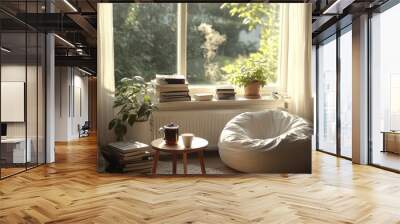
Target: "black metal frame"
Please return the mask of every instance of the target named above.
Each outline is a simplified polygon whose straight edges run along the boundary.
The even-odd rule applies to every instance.
[[[30,26],[26,23],[23,22],[25,30],[21,33],[25,34],[25,73],[24,96],[25,96],[24,103],[25,137],[25,168],[22,170],[11,174],[6,176],[2,176],[2,169],[0,166],[0,180],[2,180],[24,172],[31,169],[35,168],[47,163],[47,99],[47,41],[46,34]],[[37,106],[36,111],[36,144],[37,142],[36,162],[27,164],[28,156],[26,152],[28,146],[27,142],[28,138],[28,127],[27,123],[28,118],[27,105],[27,97],[28,63],[28,33],[32,33],[36,33],[36,97],[37,101],[36,104],[39,104],[39,40],[39,32],[44,34],[42,43],[45,50],[40,53],[43,53],[42,60],[44,60],[42,72],[43,76],[42,82],[44,82],[44,97],[43,102],[44,114],[43,118],[44,128],[44,142],[43,149],[44,155],[42,155],[44,160],[41,164],[39,160],[39,107]],[[20,22],[21,22],[18,18],[8,14],[3,10],[1,9],[2,12],[5,13]],[[37,2],[36,9],[38,11],[39,0],[33,0]],[[1,43],[1,38],[3,32],[0,32],[0,45]],[[0,53],[0,66],[2,61],[2,57]],[[27,4],[25,4],[25,11],[27,11]],[[1,155],[1,143],[0,145],[0,157]],[[1,70],[0,72],[0,82],[1,80]],[[24,3],[29,1],[25,0]],[[47,12],[47,6],[46,9]]]
[[[372,39],[371,21],[373,13],[381,13],[387,10],[400,3],[400,0],[388,0],[386,3],[378,7],[368,11],[368,16],[367,45],[368,46],[367,63],[368,68],[367,71],[368,93],[367,97],[368,105],[367,104],[368,110],[368,122],[367,126],[368,130],[368,165],[396,173],[400,173],[400,170],[398,170],[373,163],[372,126],[372,96],[372,82],[372,63],[371,59],[372,55],[371,39]],[[336,35],[336,51],[337,56],[336,67],[337,78],[336,82],[337,88],[336,98],[337,106],[336,114],[337,118],[336,120],[337,124],[337,137],[336,141],[337,147],[336,154],[324,150],[319,148],[319,126],[317,121],[316,126],[316,146],[318,151],[331,155],[339,157],[350,160],[353,160],[345,156],[341,155],[340,140],[340,133],[341,129],[340,124],[340,67],[340,37],[343,33],[340,32],[345,29],[352,24],[350,24],[343,28],[337,27],[336,34],[333,34],[319,41],[316,46],[316,101],[316,117],[318,122],[319,94],[318,95],[319,86],[319,73],[318,75],[319,70],[318,63],[319,59],[318,52],[319,44],[331,38],[331,36]]]
[[[340,105],[341,101],[340,94],[341,91],[340,86],[341,77],[340,52],[340,38],[342,35],[351,30],[346,30],[352,25],[351,23],[344,27],[336,25],[336,29],[337,29],[335,33],[327,37],[319,42],[316,47],[316,83],[316,122],[316,150],[324,153],[342,158],[349,160],[352,160],[352,158],[345,156],[341,154],[341,128]],[[324,42],[329,42],[332,41],[336,41],[336,154],[319,148],[319,122],[318,124],[319,115],[318,117],[319,111],[319,52],[318,54],[319,45]],[[336,38],[330,40],[333,36]]]
[[[373,55],[372,46],[372,25],[371,21],[373,17],[373,13],[382,13],[398,4],[400,4],[400,0],[389,0],[384,4],[377,8],[372,11],[368,11],[368,20],[367,41],[368,49],[367,58],[367,62],[368,66],[367,73],[368,91],[367,102],[368,111],[367,113],[368,125],[367,124],[368,132],[368,165],[396,173],[400,173],[400,170],[395,169],[378,164],[373,163],[373,151],[372,128],[372,91],[373,93],[372,84],[372,53]]]

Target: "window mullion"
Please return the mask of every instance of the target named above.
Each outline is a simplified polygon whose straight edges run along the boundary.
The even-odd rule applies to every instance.
[[[187,3],[178,3],[177,12],[177,73],[186,77],[187,73]]]

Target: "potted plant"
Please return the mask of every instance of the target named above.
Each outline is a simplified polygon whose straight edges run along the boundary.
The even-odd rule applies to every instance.
[[[122,141],[127,132],[127,125],[132,126],[136,122],[140,122],[147,121],[151,114],[156,108],[152,102],[150,97],[147,84],[142,77],[136,76],[132,78],[122,78],[116,90],[115,99],[113,107],[117,109],[116,117],[109,122],[109,130],[113,129],[118,141]]]
[[[273,80],[273,76],[266,69],[265,62],[263,61],[247,60],[243,60],[239,65],[237,64],[229,66],[226,66],[225,71],[230,73],[229,78],[230,82],[240,87],[244,87],[244,96],[247,98],[260,98],[260,89],[269,82]]]

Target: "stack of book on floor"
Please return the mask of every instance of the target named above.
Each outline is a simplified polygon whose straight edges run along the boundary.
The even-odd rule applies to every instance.
[[[156,96],[159,98],[160,103],[164,102],[185,101],[191,101],[191,98],[189,94],[189,90],[188,85],[184,76],[180,75],[156,75],[156,79],[154,81],[153,79],[153,84],[155,91]]]
[[[150,173],[152,165],[152,149],[146,144],[135,141],[130,141],[126,142],[116,142],[108,144],[108,149],[110,153],[112,163],[114,169],[121,172],[148,173]]]
[[[221,86],[216,88],[216,98],[219,100],[234,100],[235,98],[235,94],[236,94],[234,89],[233,86],[228,85],[226,86]]]

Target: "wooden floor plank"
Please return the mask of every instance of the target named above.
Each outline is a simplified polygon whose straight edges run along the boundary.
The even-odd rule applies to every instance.
[[[400,175],[368,166],[355,165],[348,161],[318,152],[313,152],[313,173],[309,175],[303,174],[296,175],[288,174],[255,175],[249,174],[239,175],[235,177],[135,177],[118,174],[101,174],[96,172],[96,138],[91,137],[66,144],[57,144],[56,153],[56,163],[43,166],[4,180],[0,181],[0,223],[400,223]]]

